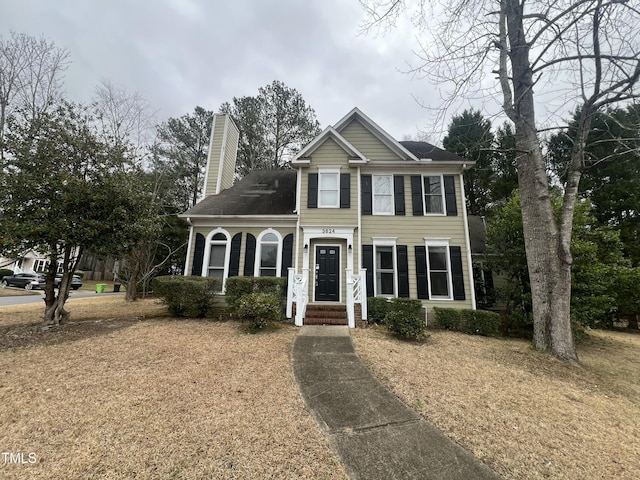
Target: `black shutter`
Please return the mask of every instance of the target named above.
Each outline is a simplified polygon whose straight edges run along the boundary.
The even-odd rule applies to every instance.
[[[372,175],[361,175],[361,201],[362,215],[372,215]]]
[[[242,238],[242,233],[238,233],[232,237],[231,246],[229,265],[229,277],[239,276],[239,268],[241,248]]]
[[[397,259],[398,277],[398,297],[409,297],[409,285],[408,262],[408,251],[406,245],[397,245],[396,248]]]
[[[455,177],[451,175],[444,175],[444,188],[445,194],[446,212],[447,216],[456,216],[457,214],[456,194],[455,187]]]
[[[191,274],[195,276],[201,276],[202,272],[205,244],[205,238],[203,234],[197,233],[195,243],[194,254]]]
[[[423,209],[422,176],[411,176],[412,203],[413,215],[424,215]]]
[[[349,172],[344,174],[340,174],[340,208],[350,208],[350,176]]]
[[[317,208],[318,202],[318,173],[308,173],[308,208]]]
[[[416,265],[417,287],[417,294],[419,299],[429,299],[429,293],[426,258],[426,247],[417,245],[415,248]]]
[[[293,242],[293,234],[289,234],[284,237],[283,242],[282,252],[281,273],[281,277],[288,277],[288,268],[292,266]]]
[[[373,251],[373,245],[362,245],[362,264],[363,268],[366,268],[366,279],[367,297],[374,297],[374,282]]]
[[[463,270],[462,265],[461,250],[461,246],[450,246],[450,259],[452,272],[453,294],[454,300],[465,300],[465,294]]]
[[[254,270],[256,247],[256,238],[253,234],[247,233],[246,244],[245,257],[244,272],[244,276],[254,276]]]
[[[394,197],[395,215],[405,215],[404,176],[394,176]]]

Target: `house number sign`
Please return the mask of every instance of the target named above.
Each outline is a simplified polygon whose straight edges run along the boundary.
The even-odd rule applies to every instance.
[[[335,234],[335,228],[323,228],[322,230],[322,234]]]

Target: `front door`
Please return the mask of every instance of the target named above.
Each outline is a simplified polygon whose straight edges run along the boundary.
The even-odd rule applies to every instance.
[[[340,275],[340,251],[339,246],[316,246],[315,284],[315,301],[330,301],[339,302]]]

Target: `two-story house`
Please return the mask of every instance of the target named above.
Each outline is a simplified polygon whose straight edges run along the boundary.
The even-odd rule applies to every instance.
[[[427,313],[432,307],[475,308],[471,255],[462,174],[473,163],[425,142],[398,142],[359,109],[355,108],[334,125],[327,128],[295,156],[291,163],[292,169],[280,171],[254,171],[233,185],[238,129],[227,115],[216,115],[212,133],[204,199],[182,215],[191,224],[186,275],[215,276],[223,281],[232,276],[288,276],[287,314],[298,325],[310,323],[345,323],[352,327],[367,317],[366,296],[417,298],[422,301]]]

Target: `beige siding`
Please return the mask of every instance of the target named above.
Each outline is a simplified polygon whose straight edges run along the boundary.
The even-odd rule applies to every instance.
[[[239,135],[239,131],[232,120],[227,116],[226,127],[226,135],[224,139],[223,138],[225,147],[224,152],[224,159],[222,169],[222,175],[220,189],[221,191],[229,188],[233,185],[235,172]]]
[[[468,261],[462,198],[462,190],[460,184],[459,175],[455,175],[458,216],[414,216],[412,212],[410,174],[404,174],[406,216],[376,215],[370,215],[362,216],[362,244],[373,244],[373,237],[397,237],[396,245],[408,245],[408,265],[410,294],[411,298],[417,298],[417,286],[415,252],[415,245],[425,245],[425,239],[447,239],[450,246],[461,246],[466,301],[435,301],[429,300],[424,302],[430,309],[434,306],[464,308],[471,308],[472,274]]]
[[[251,233],[258,240],[259,235],[269,227],[246,227],[238,226],[228,227],[220,226],[230,234],[229,242],[237,233],[242,233],[242,241],[240,255],[239,271],[241,276],[243,275],[245,263],[245,257],[247,241],[247,233]],[[194,254],[196,233],[201,233],[205,238],[213,231],[219,227],[194,227],[194,232],[192,241],[190,258],[188,259],[190,271]],[[295,235],[295,227],[275,227],[274,230],[278,231],[283,238],[290,233]],[[292,255],[292,264],[295,260],[295,237],[294,239],[294,249]],[[256,244],[256,260],[258,252],[258,244]],[[252,272],[254,267],[252,266]]]
[[[368,130],[358,121],[354,119],[339,133],[369,159],[374,161],[379,160],[401,160],[401,158],[391,150]]]
[[[208,164],[205,191],[205,196],[217,193],[216,192],[217,182],[220,170],[221,153],[223,149],[223,139],[225,123],[225,117],[222,115],[214,115],[212,137],[210,142]]]

